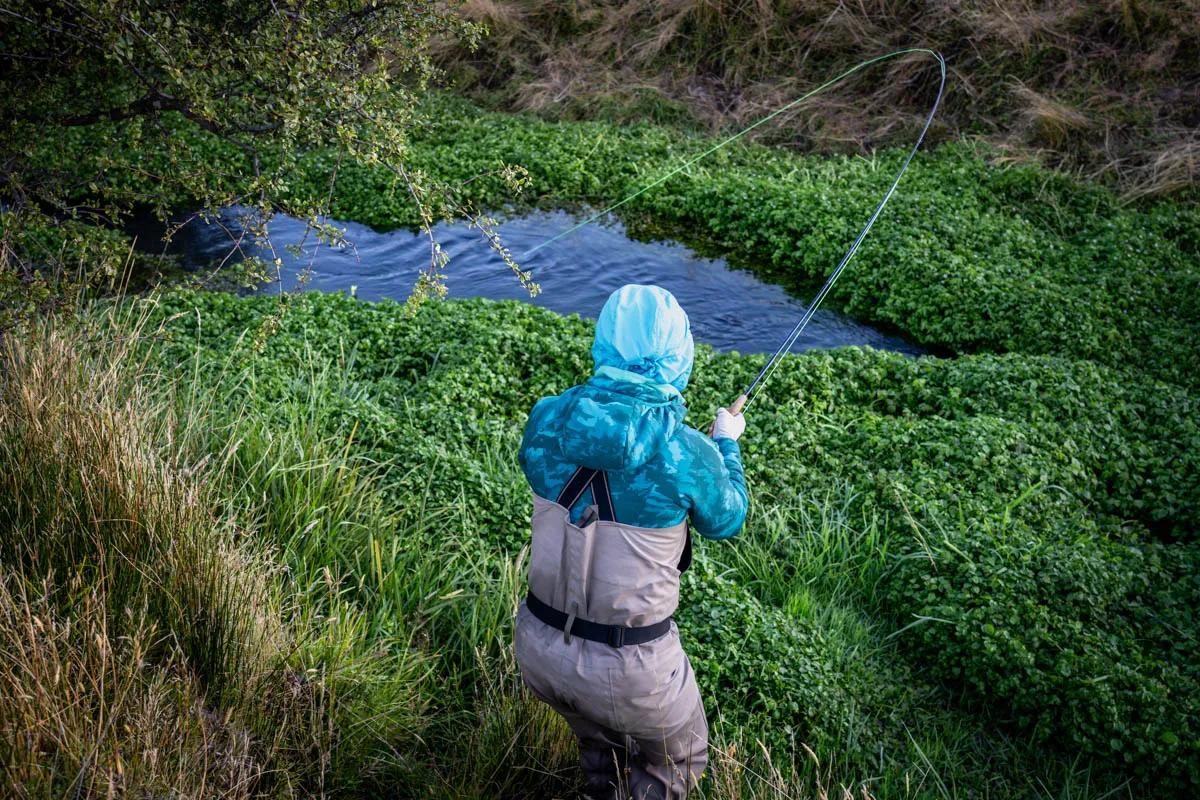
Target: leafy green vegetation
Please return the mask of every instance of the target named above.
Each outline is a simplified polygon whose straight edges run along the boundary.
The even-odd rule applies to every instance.
[[[853,348],[799,355],[782,368],[771,388],[772,403],[755,406],[744,449],[758,514],[737,545],[704,544],[680,617],[698,672],[723,726],[785,747],[791,736],[839,762],[843,775],[864,775],[883,748],[892,782],[918,763],[905,721],[932,718],[931,730],[945,729],[960,706],[1025,741],[1093,759],[1099,774],[1176,792],[1197,781],[1200,680],[1194,660],[1194,608],[1200,600],[1194,532],[1200,511],[1200,414],[1188,390],[1084,362],[1016,354],[917,359]],[[305,363],[314,356],[338,360],[339,390],[323,399],[322,433],[351,440],[354,453],[391,465],[380,487],[401,519],[424,520],[426,507],[457,508],[476,521],[485,559],[511,559],[526,540],[528,492],[512,458],[524,414],[537,398],[575,383],[588,374],[589,323],[518,305],[472,301],[427,305],[411,316],[395,303],[367,304],[336,296],[291,297],[280,313],[271,299],[211,294],[167,296],[159,313],[176,315],[162,360],[220,372],[231,361],[245,370],[248,401],[264,409],[287,407],[306,395]],[[688,397],[696,425],[762,362],[759,356],[718,355],[702,347]],[[842,523],[800,521],[831,501],[840,509]],[[972,774],[1001,767],[962,760],[933,767]],[[256,332],[265,317],[279,329],[256,350]],[[959,698],[948,710],[935,685],[950,687]]]
[[[919,156],[881,220],[830,297],[855,318],[893,325],[921,343],[963,353],[984,351],[1063,355],[1124,369],[1146,370],[1155,377],[1196,388],[1200,361],[1200,204],[1179,200],[1124,207],[1112,192],[1029,167],[1002,167],[991,162],[987,151],[959,142]],[[890,150],[871,158],[797,156],[758,146],[730,146],[629,203],[624,210],[679,227],[690,237],[702,239],[757,271],[796,285],[808,285],[830,271],[892,178],[902,153]],[[525,198],[551,205],[615,202],[712,142],[649,125],[622,127],[598,123],[548,123],[527,117],[484,113],[463,102],[441,98],[427,105],[407,149],[408,168],[456,187],[458,201],[475,207],[498,207],[514,198],[504,165],[520,165],[529,172]],[[384,227],[419,224],[418,208],[403,181],[387,170],[360,166],[328,153],[310,155],[287,188],[299,197],[325,197],[334,168],[339,176],[331,202],[331,215]],[[191,149],[210,152],[213,160],[236,165],[239,156],[191,127],[180,125],[178,138],[197,137]],[[61,163],[87,162],[92,130],[52,157]],[[110,180],[127,182],[136,195],[143,177],[116,171]]]
[[[878,797],[1059,797],[1194,793],[1200,783],[1200,686],[1195,609],[1200,606],[1200,205],[1193,194],[1125,206],[1112,191],[1033,168],[1006,166],[986,146],[955,141],[923,154],[830,299],[856,317],[893,326],[954,359],[916,358],[853,348],[792,357],[775,376],[742,442],[755,510],[740,540],[700,544],[678,617],[713,719],[714,759],[706,796],[731,798],[868,792]],[[508,647],[528,536],[529,491],[514,458],[525,414],[536,399],[587,377],[591,324],[512,303],[368,304],[337,296],[258,297],[177,293],[155,298],[146,325],[32,327],[28,341],[6,338],[0,404],[0,646],[14,666],[0,669],[0,745],[22,756],[9,773],[43,797],[110,787],[132,794],[191,796],[215,786],[231,796],[400,793],[415,797],[551,796],[571,791],[572,742],[563,722],[523,692]],[[21,170],[56,175],[62,202],[208,209],[241,199],[385,227],[428,225],[434,216],[517,204],[605,206],[713,144],[710,138],[646,124],[560,123],[494,113],[439,95],[411,115],[411,96],[387,93],[382,73],[362,72],[387,158],[357,148],[358,129],[337,122],[274,143],[251,132],[214,131],[187,106],[137,120],[58,126],[21,153]],[[623,207],[632,222],[675,231],[798,288],[826,275],[890,181],[902,153],[820,158],[741,144],[723,150]],[[4,214],[0,299],[51,307],[59,289],[40,264],[74,259],[117,284],[125,238],[75,221],[42,228]],[[759,369],[764,358],[700,349],[688,400],[698,427]],[[341,113],[357,107],[309,63],[269,72],[318,82]],[[275,114],[289,131],[314,110],[306,105]],[[56,661],[73,677],[104,673],[105,686],[59,680]],[[211,84],[182,85],[203,102]],[[6,142],[31,123],[10,120]],[[419,44],[438,25],[412,27]]]
[[[416,2],[309,2],[288,6],[227,3],[199,4],[183,0],[133,0],[115,5],[104,0],[7,0],[0,29],[0,197],[6,219],[0,229],[0,332],[17,318],[34,315],[84,292],[110,293],[112,282],[102,243],[86,243],[100,258],[78,257],[80,246],[66,251],[26,246],[49,229],[60,239],[80,241],[80,227],[119,226],[135,203],[149,206],[164,216],[176,197],[194,198],[189,210],[217,211],[233,203],[288,212],[310,220],[325,237],[334,234],[319,224],[319,201],[289,203],[287,188],[299,156],[325,147],[394,172],[402,172],[405,135],[413,108],[435,70],[430,60],[431,38],[470,44],[480,31],[447,8]],[[91,135],[87,158],[74,160],[54,150],[54,141],[73,129],[90,129],[105,122],[100,138]],[[209,147],[194,150],[172,135],[170,122],[183,118],[220,144],[228,158],[213,158]],[[138,175],[138,191],[108,178],[112,173]],[[141,158],[142,150],[155,152],[156,158]]]

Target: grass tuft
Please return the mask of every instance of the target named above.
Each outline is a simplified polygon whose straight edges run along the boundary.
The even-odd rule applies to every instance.
[[[48,321],[21,338],[6,338],[0,398],[0,653],[0,749],[13,754],[5,770],[6,796],[37,797],[123,794],[192,797],[300,796],[358,784],[396,767],[395,749],[425,726],[419,691],[423,659],[402,651],[384,651],[335,598],[322,608],[309,601],[310,586],[296,585],[255,531],[263,504],[240,505],[219,466],[238,459],[243,440],[230,439],[215,453],[204,453],[195,434],[220,412],[206,403],[181,404],[177,381],[147,365],[137,341],[146,333],[137,319],[111,317],[74,322]],[[295,483],[309,504],[319,499],[310,486]]]

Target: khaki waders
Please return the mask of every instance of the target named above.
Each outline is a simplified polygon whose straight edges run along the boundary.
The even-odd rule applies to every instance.
[[[672,800],[685,797],[707,765],[708,726],[694,675],[671,616],[678,605],[680,568],[686,569],[690,551],[686,521],[666,529],[624,525],[613,518],[606,473],[580,467],[554,503],[534,495],[533,538],[528,597],[517,615],[514,652],[529,690],[563,716],[578,737],[583,771],[592,797],[614,797],[616,788],[625,789],[636,800]],[[570,521],[570,509],[590,484],[595,502],[576,525]]]

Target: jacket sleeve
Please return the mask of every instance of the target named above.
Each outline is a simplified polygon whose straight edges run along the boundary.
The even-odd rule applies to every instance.
[[[686,478],[685,493],[691,506],[690,513],[693,526],[704,537],[710,539],[727,539],[738,533],[743,526],[748,508],[748,493],[738,444],[735,440],[727,438],[712,440],[697,431],[697,456]]]
[[[545,430],[547,416],[557,397],[547,397],[539,400],[531,410],[523,432],[522,441],[518,454],[518,461],[527,479],[536,491],[544,488],[541,484],[545,482],[545,463],[547,459],[546,451],[550,438]]]

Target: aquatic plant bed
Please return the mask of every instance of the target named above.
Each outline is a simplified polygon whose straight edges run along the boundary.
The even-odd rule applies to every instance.
[[[1200,669],[1194,656],[1200,568],[1200,404],[1189,390],[1084,361],[1023,354],[971,355],[949,360],[849,348],[799,354],[786,363],[753,413],[744,444],[755,512],[741,540],[701,544],[679,619],[720,734],[761,739],[780,752],[802,740],[842,774],[875,775],[879,785],[897,786],[920,752],[937,751],[935,769],[981,790],[990,781],[1042,777],[1079,756],[1106,780],[1174,794],[1200,781]],[[322,433],[343,438],[350,451],[386,464],[383,492],[400,517],[453,506],[477,522],[479,557],[503,564],[527,541],[528,492],[513,457],[525,414],[537,397],[560,391],[589,374],[590,322],[511,302],[468,301],[426,304],[410,317],[404,306],[313,293],[278,301],[221,294],[168,295],[157,313],[174,316],[157,357],[220,381],[232,368],[243,375],[245,402],[272,414],[316,406]],[[691,424],[701,425],[760,364],[763,357],[720,354],[701,346],[688,398]]]
[[[888,323],[920,344],[961,352],[1016,352],[1081,357],[1122,370],[1135,369],[1192,388],[1200,385],[1200,206],[1194,196],[1125,207],[1111,191],[1036,168],[1000,166],[988,150],[966,142],[949,144],[919,155],[897,194],[832,295],[833,305],[864,321]],[[766,274],[806,283],[824,276],[837,261],[894,173],[901,151],[883,151],[870,158],[799,156],[759,146],[736,144],[630,202],[626,209],[682,227]],[[657,126],[545,122],[532,117],[482,112],[466,102],[442,96],[428,102],[411,134],[410,167],[445,181],[481,208],[495,208],[515,199],[497,172],[504,163],[528,169],[531,180],[520,202],[551,206],[613,203],[713,141]],[[335,165],[339,174],[332,200],[332,216],[385,228],[415,224],[417,211],[399,176],[327,153],[313,154],[297,166],[296,197],[325,197]],[[176,145],[189,158],[226,162],[231,175],[251,173],[241,154],[179,121]],[[107,126],[93,126],[44,145],[50,163],[69,164],[95,157],[85,143],[95,137],[121,141]],[[109,179],[138,193],[141,174],[109,167]],[[137,166],[162,158],[132,142],[124,157]]]

